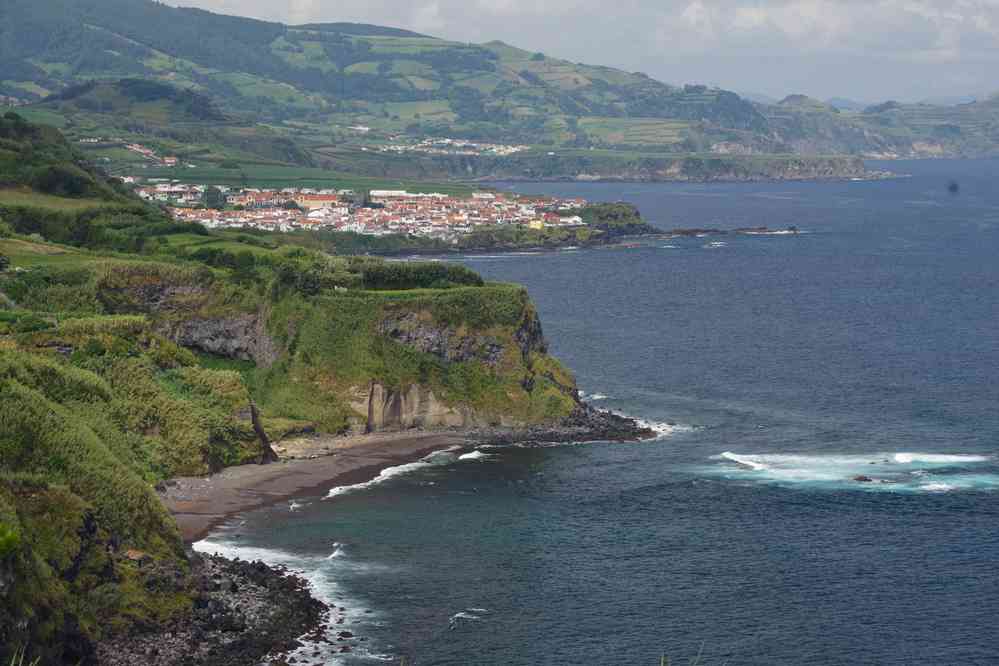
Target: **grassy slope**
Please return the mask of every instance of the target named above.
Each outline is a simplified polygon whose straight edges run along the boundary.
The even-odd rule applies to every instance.
[[[214,97],[228,114],[225,123],[189,117],[189,105],[149,101],[137,104],[103,89],[82,104],[47,102],[42,113],[57,113],[77,131],[95,133],[110,129],[140,131],[165,143],[179,140],[207,159],[219,160],[225,154],[302,163],[307,157],[292,150],[282,140],[291,139],[303,146],[362,144],[370,138],[351,133],[346,127],[362,122],[382,138],[391,133],[470,136],[559,147],[578,146],[618,149],[642,147],[679,153],[739,148],[760,153],[828,154],[894,150],[986,151],[995,148],[996,104],[988,102],[949,108],[914,105],[871,110],[864,113],[840,113],[799,96],[776,106],[753,105],[729,92],[697,86],[672,87],[635,73],[565,61],[495,42],[476,46],[363,25],[287,26],[127,0],[93,3],[86,0],[14,0],[7,10],[0,79],[36,89],[57,91],[68,84],[98,78],[142,77]],[[118,111],[102,112],[101,105],[119,106]],[[159,129],[169,121],[173,131]]]
[[[0,175],[12,186],[0,192],[0,405],[0,581],[17,580],[16,586],[0,585],[0,658],[18,645],[29,644],[31,655],[54,661],[86,659],[91,640],[190,612],[192,596],[177,531],[151,489],[156,481],[178,474],[197,474],[258,459],[262,452],[247,416],[251,397],[261,406],[264,426],[273,440],[306,426],[334,433],[365,422],[351,406],[358,389],[376,381],[390,389],[420,384],[432,390],[443,403],[473,410],[483,422],[541,423],[560,418],[574,408],[572,376],[536,345],[523,351],[516,335],[532,326],[536,315],[524,289],[513,285],[487,284],[465,268],[440,264],[389,264],[379,260],[338,258],[288,244],[288,238],[211,233],[195,227],[173,225],[157,211],[130,199],[85,165],[58,136],[3,117],[0,129],[7,151],[49,156],[26,165],[11,159]],[[256,317],[273,343],[274,356],[259,364],[238,355],[198,354],[171,341],[178,327],[210,324]],[[496,344],[503,351],[492,365],[474,356],[452,361],[400,343],[380,334],[380,322],[410,315],[425,326],[482,347]],[[70,165],[90,178],[78,199],[32,190],[39,172]],[[43,180],[61,190],[64,182]]]

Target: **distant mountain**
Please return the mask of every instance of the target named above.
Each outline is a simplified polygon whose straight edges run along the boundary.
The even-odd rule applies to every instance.
[[[920,104],[934,105],[939,106],[954,106],[973,103],[980,99],[986,98],[988,96],[960,95],[954,96],[941,96],[928,98],[920,101]]]
[[[775,97],[761,93],[746,91],[740,91],[738,94],[742,97],[754,103],[766,105],[772,105],[778,103],[779,99]]]
[[[157,137],[168,133],[163,124],[188,125],[178,140],[190,142],[198,123],[211,135],[221,127],[251,127],[208,142],[232,145],[230,139],[243,134],[240,151],[261,154],[254,137],[260,132],[294,142],[299,150],[264,150],[265,157],[280,159],[287,152],[300,164],[342,145],[365,147],[399,138],[444,137],[577,150],[590,149],[653,154],[933,156],[999,154],[997,105],[985,102],[944,108],[925,105],[867,107],[840,99],[827,103],[802,96],[752,101],[730,91],[698,85],[673,86],[638,73],[570,62],[496,41],[478,45],[444,40],[400,29],[352,23],[318,23],[294,26],[173,7],[144,0],[6,0],[0,7],[0,94],[34,102],[86,81],[152,80],[190,93],[161,93],[159,124],[149,102],[97,99],[91,93],[71,104],[55,96],[44,105],[63,114],[90,116],[87,123],[74,121],[73,128],[146,124]]]
[[[869,106],[869,104],[846,98],[838,97],[834,97],[827,100],[826,104],[837,109],[847,111],[860,111]]]
[[[211,93],[233,111],[277,119],[349,115],[387,129],[438,132],[445,128],[460,134],[527,139],[546,137],[554,143],[586,138],[590,133],[569,118],[659,118],[677,122],[654,128],[651,141],[665,145],[680,143],[691,133],[685,129],[704,123],[735,129],[755,131],[764,129],[763,118],[751,104],[733,93],[701,86],[673,87],[640,74],[570,63],[496,42],[480,45],[445,41],[401,30],[356,24],[330,23],[291,26],[173,7],[139,0],[9,0],[0,11],[0,65],[6,93],[36,99],[86,78],[138,77],[158,79]],[[594,134],[607,133],[601,141],[624,139],[630,127],[595,127]]]
[[[777,105],[782,108],[795,109],[807,112],[821,111],[837,113],[838,109],[826,103],[804,95],[798,94],[792,94],[781,100]]]

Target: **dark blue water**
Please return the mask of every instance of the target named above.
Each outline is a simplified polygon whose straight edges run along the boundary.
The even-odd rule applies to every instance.
[[[665,227],[797,226],[806,233],[794,236],[675,239],[638,248],[466,259],[488,278],[526,283],[539,307],[553,351],[575,370],[583,391],[608,396],[597,404],[679,427],[655,442],[483,450],[468,458],[444,453],[377,483],[328,499],[258,511],[212,538],[213,547],[288,562],[311,573],[318,589],[347,607],[345,625],[364,638],[348,664],[407,658],[407,664],[656,664],[664,652],[680,664],[702,652],[702,664],[999,664],[999,326],[999,162],[892,163],[913,178],[881,182],[701,185],[517,185],[519,190],[634,201],[651,221]]]

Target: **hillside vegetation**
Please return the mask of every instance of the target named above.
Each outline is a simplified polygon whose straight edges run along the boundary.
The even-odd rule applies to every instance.
[[[670,169],[634,169],[628,162],[696,154],[723,156],[723,178],[732,173],[758,174],[760,163],[743,166],[746,155],[773,155],[779,158],[848,155],[889,157],[994,154],[999,146],[999,107],[994,99],[952,107],[887,104],[860,110],[840,110],[796,94],[773,105],[753,103],[729,91],[698,85],[671,86],[641,74],[562,60],[502,43],[467,44],[379,26],[338,23],[292,26],[163,5],[143,0],[11,0],[0,7],[0,93],[28,101],[47,100],[32,111],[40,121],[62,123],[73,136],[124,136],[154,141],[162,148],[199,162],[229,159],[323,166],[374,176],[425,178],[460,175],[476,177],[550,177],[617,176],[674,179]],[[361,150],[401,138],[442,137],[525,144],[538,148],[511,161],[422,159]],[[545,159],[549,150],[598,149],[615,154],[588,171]],[[827,167],[808,165],[800,177],[820,177]],[[171,90],[142,87],[136,80],[169,84]],[[843,175],[855,167],[848,162],[829,162]],[[783,177],[764,168],[763,176]]]
[[[391,263],[372,258],[334,257],[275,236],[213,233],[196,226],[175,224],[87,165],[55,131],[35,126],[10,113],[0,120],[0,169],[0,375],[0,661],[20,645],[47,662],[91,663],[96,640],[156,626],[190,613],[196,595],[176,527],[153,491],[155,484],[176,475],[197,475],[267,459],[270,443],[295,433],[332,433],[414,427],[557,424],[579,408],[573,376],[548,355],[534,307],[521,286],[487,283],[466,267],[437,263]],[[417,397],[424,407],[417,413],[391,409]],[[254,411],[266,436],[265,442],[253,426]]]

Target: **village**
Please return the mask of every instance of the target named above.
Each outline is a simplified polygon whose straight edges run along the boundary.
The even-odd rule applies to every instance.
[[[398,153],[414,152],[435,155],[480,156],[486,155],[499,156],[507,156],[529,150],[529,146],[474,142],[465,140],[446,138],[428,138],[415,143],[392,143],[378,147],[379,152]]]
[[[138,183],[136,178],[128,177],[125,181],[136,186],[135,191],[143,199],[166,206],[175,220],[198,223],[210,228],[252,228],[285,232],[303,229],[345,231],[371,235],[403,234],[452,241],[481,227],[513,225],[539,230],[552,227],[568,228],[586,225],[578,212],[588,204],[584,199],[520,195],[496,192],[475,192],[463,197],[437,193],[414,193],[403,190],[372,190],[366,193],[349,190],[297,188],[271,189],[218,187],[169,181]]]

